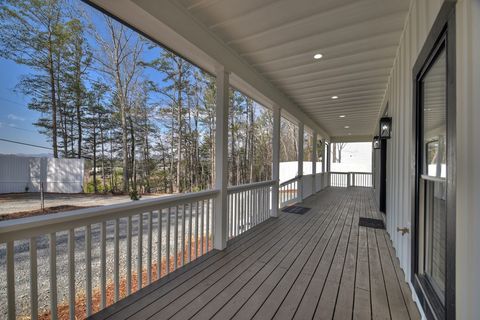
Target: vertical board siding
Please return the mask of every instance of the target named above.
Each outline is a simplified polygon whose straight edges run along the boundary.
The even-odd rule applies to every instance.
[[[397,227],[411,227],[411,193],[412,165],[411,161],[412,139],[412,100],[412,74],[413,66],[430,30],[442,4],[442,0],[419,0],[413,1],[405,23],[405,27],[401,38],[392,70],[390,75],[386,92],[383,103],[383,111],[388,106],[388,113],[392,118],[393,122],[392,129],[392,138],[388,141],[387,158],[387,207],[386,226],[402,268],[405,272],[406,281],[410,282],[411,262],[410,258],[411,244],[411,233],[403,236],[397,232]]]
[[[457,62],[456,89],[456,109],[456,145],[457,162],[456,173],[457,178],[456,185],[456,257],[456,319],[480,319],[480,278],[478,274],[478,267],[480,263],[480,249],[478,245],[480,241],[480,196],[480,165],[480,145],[477,140],[480,135],[480,89],[480,65],[477,60],[480,55],[480,0],[458,0],[456,7],[456,58]]]

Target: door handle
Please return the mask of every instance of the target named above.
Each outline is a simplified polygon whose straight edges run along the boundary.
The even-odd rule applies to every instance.
[[[402,236],[406,234],[407,233],[409,233],[409,228],[405,227],[402,228],[398,227],[397,228],[397,232],[401,232]]]

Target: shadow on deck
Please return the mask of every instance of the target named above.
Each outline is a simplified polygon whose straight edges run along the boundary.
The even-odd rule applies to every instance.
[[[387,233],[383,230],[367,228],[358,226],[359,217],[380,218],[375,208],[370,188],[329,188],[307,199],[302,205],[313,209],[302,215],[282,213],[278,219],[270,219],[229,242],[227,249],[221,252],[213,251],[193,262],[94,315],[91,319],[253,319],[353,319],[420,319],[419,314],[396,258]]]

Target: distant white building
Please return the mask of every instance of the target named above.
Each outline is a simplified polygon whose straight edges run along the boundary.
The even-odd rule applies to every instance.
[[[65,193],[79,193],[83,191],[84,159],[59,159],[43,157],[24,157],[13,155],[0,155],[0,193],[39,192],[41,183],[43,183],[44,192]]]

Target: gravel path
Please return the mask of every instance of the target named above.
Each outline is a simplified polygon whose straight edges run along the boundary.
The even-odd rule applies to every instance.
[[[29,245],[28,241],[16,241],[15,245],[16,307],[17,315],[29,315],[30,302]],[[47,236],[37,237],[39,308],[40,312],[49,310],[49,240]],[[57,263],[57,288],[58,304],[68,301],[68,231],[56,233]],[[75,232],[75,284],[77,293],[84,291],[86,281],[85,276],[85,228],[77,228]],[[100,282],[100,224],[92,225],[92,288],[98,287]],[[6,244],[0,244],[0,319],[6,318],[7,312],[6,281]],[[114,255],[114,221],[108,221],[107,226],[107,256],[106,260],[107,274],[107,282],[113,281]],[[123,217],[120,221],[120,277],[126,276],[126,233],[127,219]],[[138,216],[133,216],[132,221],[132,270],[136,270],[138,250]],[[152,259],[155,263],[157,255],[158,223],[157,213],[153,214]],[[148,216],[143,214],[143,251],[142,258],[145,264],[147,257]],[[162,253],[165,254],[167,216],[164,212],[162,216]],[[172,251],[174,238],[173,233],[175,212],[171,214],[171,236],[170,240]],[[192,233],[194,237],[195,229],[196,213],[193,212]],[[181,233],[182,213],[179,209],[179,237]],[[186,230],[188,233],[188,218],[189,214],[187,210]],[[179,243],[178,249],[182,248]]]
[[[94,194],[67,194],[45,193],[45,207],[53,207],[66,205],[92,207],[93,206],[102,206],[130,202],[132,201],[128,195]],[[41,208],[39,193],[18,193],[16,194],[0,194],[0,215],[33,210],[37,210]],[[142,195],[141,200],[161,197],[166,195],[160,194],[152,195]]]

